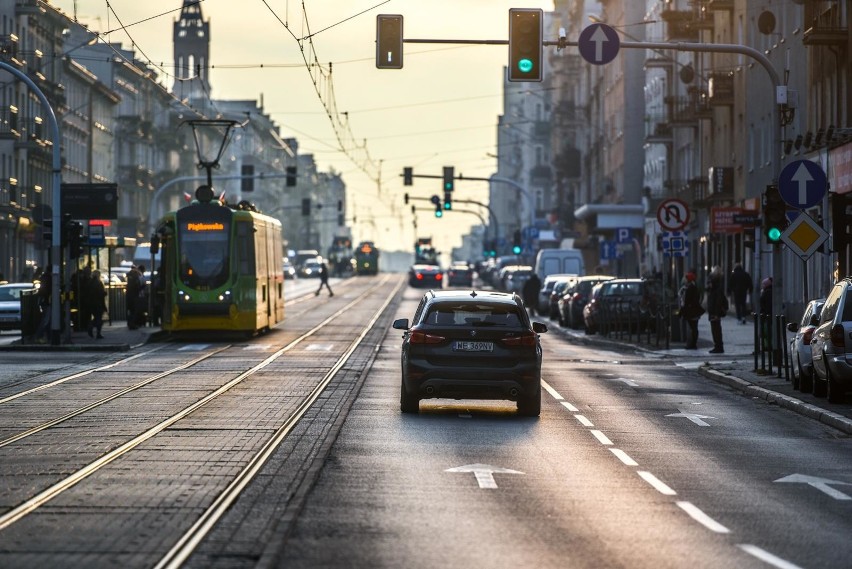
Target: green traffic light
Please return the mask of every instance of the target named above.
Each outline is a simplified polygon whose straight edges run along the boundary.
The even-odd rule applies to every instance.
[[[776,227],[768,228],[767,235],[768,239],[772,242],[776,242],[780,240],[782,233],[780,229]]]
[[[451,210],[452,208],[452,202],[449,201],[445,201],[443,205],[444,210]]]
[[[533,69],[533,64],[532,60],[527,58],[523,58],[518,61],[518,66],[519,70],[523,73],[530,73]]]
[[[521,253],[522,249],[520,246],[515,245],[512,250],[515,255],[516,253],[516,255]]]
[[[443,216],[443,211],[439,209],[438,208],[435,212],[435,217],[440,218]]]

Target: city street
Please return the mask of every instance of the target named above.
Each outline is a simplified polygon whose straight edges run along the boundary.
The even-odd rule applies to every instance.
[[[106,354],[74,350],[39,352],[0,351],[0,447],[4,484],[0,491],[0,562],[3,566],[126,567],[173,566],[202,567],[486,566],[503,567],[845,567],[849,556],[851,455],[848,436],[822,423],[735,390],[698,372],[709,356],[680,349],[658,350],[558,330],[554,321],[542,337],[544,353],[542,416],[521,419],[510,402],[427,400],[416,417],[399,413],[399,332],[389,328],[391,319],[411,316],[422,293],[402,286],[402,275],[337,281],[334,299],[316,298],[311,290],[292,296],[287,321],[275,331],[251,340],[157,341]],[[747,367],[750,355],[734,347],[710,365]],[[387,306],[373,325],[369,311]],[[734,345],[737,323],[726,326]]]

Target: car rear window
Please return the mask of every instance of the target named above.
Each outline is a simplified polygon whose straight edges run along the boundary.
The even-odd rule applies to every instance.
[[[23,290],[25,289],[13,287],[0,289],[0,301],[15,301],[19,299]]]
[[[486,304],[462,303],[464,304],[443,304],[434,306],[430,309],[424,321],[428,325],[447,326],[482,326],[486,327],[495,326],[517,327],[521,325],[522,320],[519,315],[516,307]]]

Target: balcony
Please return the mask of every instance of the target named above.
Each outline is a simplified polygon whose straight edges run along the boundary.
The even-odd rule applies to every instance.
[[[708,83],[708,101],[710,106],[733,106],[734,102],[734,79],[733,74],[726,72],[714,72],[709,74]]]
[[[696,25],[698,18],[693,11],[677,10],[670,10],[666,9],[661,12],[661,18],[667,23],[667,41],[678,41],[697,42],[699,39],[699,26]]]
[[[46,139],[47,131],[47,127],[41,117],[21,118],[17,123],[21,125],[20,136],[16,138],[15,148],[19,150],[25,150],[39,154],[49,155],[52,148],[52,142]]]
[[[735,0],[704,0],[704,8],[708,11],[724,11],[733,12],[735,5]]]
[[[849,41],[847,23],[844,18],[841,8],[837,5],[824,6],[826,3],[810,2],[805,4],[803,21],[805,29],[802,40],[804,45],[841,46],[846,46]]]
[[[0,108],[0,140],[17,140],[20,138],[20,134],[18,130],[18,108],[10,104],[8,107]]]
[[[673,131],[671,123],[663,116],[646,116],[646,129],[645,142],[649,144],[671,144],[673,141]]]
[[[14,34],[8,34],[4,35],[0,35],[0,59],[5,62],[12,64],[16,67],[20,68],[24,64],[18,59],[19,53],[19,38]]]
[[[40,6],[39,0],[17,0],[15,6],[15,16],[28,15],[41,15],[47,12],[46,10]]]

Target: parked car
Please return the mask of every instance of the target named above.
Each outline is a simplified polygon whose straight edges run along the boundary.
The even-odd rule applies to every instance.
[[[9,283],[0,285],[0,330],[16,330],[21,329],[22,324],[21,311],[21,295],[24,291],[35,290],[33,283]]]
[[[574,274],[565,274],[561,273],[547,276],[542,279],[542,285],[538,297],[538,301],[535,307],[537,314],[544,316],[550,315],[550,297],[557,282],[577,280],[578,275]]]
[[[456,262],[451,265],[447,271],[447,282],[448,286],[452,286],[473,287],[473,268],[466,263],[462,263]]]
[[[590,298],[583,310],[583,326],[585,334],[595,334],[598,329],[598,319],[600,314],[604,289],[611,281],[605,281],[594,285],[590,294]]]
[[[790,351],[792,362],[793,378],[792,382],[793,388],[808,393],[813,390],[813,366],[811,344],[814,332],[819,321],[820,314],[826,299],[811,300],[806,307],[800,322],[792,322],[787,325],[787,329],[795,334],[790,341]]]
[[[540,322],[531,323],[519,295],[485,291],[431,291],[422,298],[413,318],[396,320],[392,327],[404,331],[401,354],[402,379],[400,389],[400,408],[403,413],[418,413],[420,399],[435,398],[450,398],[503,399],[516,401],[519,415],[539,416],[541,403],[541,373],[542,351],[538,334],[546,332],[548,328]]]
[[[283,277],[285,280],[290,279],[295,279],[297,275],[296,269],[290,261],[289,258],[284,258],[283,263]]]
[[[596,317],[596,328],[605,328],[611,330],[622,330],[639,331],[644,330],[651,324],[653,317],[653,312],[659,304],[662,293],[662,286],[659,280],[634,279],[613,279],[603,283],[602,293]]]
[[[442,288],[443,280],[443,272],[439,266],[428,264],[414,264],[409,271],[409,286],[416,288]]]
[[[564,295],[566,290],[576,282],[576,278],[572,278],[573,279],[558,280],[554,286],[549,299],[548,310],[547,316],[551,319],[559,319],[559,313],[558,300]]]
[[[505,267],[501,270],[499,278],[500,288],[502,292],[522,294],[524,285],[533,273],[532,267],[527,265],[510,265]]]
[[[566,291],[557,302],[559,324],[563,326],[567,326],[574,329],[579,329],[583,323],[583,309],[589,301],[592,289],[598,283],[614,279],[615,277],[604,275],[589,275],[587,276],[579,277],[575,283],[570,287]]]
[[[834,285],[828,295],[819,317],[819,321],[812,338],[811,347],[813,366],[813,395],[828,397],[828,401],[832,403],[841,402],[845,392],[852,388],[852,344],[849,340],[852,329],[852,279],[847,277]]]

